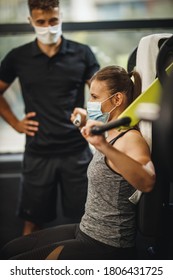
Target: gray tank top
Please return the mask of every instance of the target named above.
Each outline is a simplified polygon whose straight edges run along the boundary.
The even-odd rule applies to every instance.
[[[85,213],[81,219],[80,226],[81,231],[96,240],[115,247],[120,247],[125,248],[135,246],[136,224],[136,206],[127,199],[135,192],[135,189],[119,174],[114,171],[106,164],[105,157],[103,154],[96,150],[88,168],[88,192],[87,201],[85,207]],[[128,129],[127,131],[123,132],[110,142],[112,145],[116,140],[129,131]]]

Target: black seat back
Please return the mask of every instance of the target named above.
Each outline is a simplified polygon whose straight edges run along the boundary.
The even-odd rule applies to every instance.
[[[156,136],[155,123],[152,123],[152,159],[154,163],[156,171],[156,183],[154,189],[151,193],[143,193],[140,200],[138,204],[138,208],[137,223],[138,227],[137,240],[137,245],[138,257],[141,259],[168,259],[172,257],[169,249],[168,251],[170,240],[167,236],[168,231],[168,217],[171,215],[167,210],[169,204],[170,196],[169,197],[170,189],[170,182],[160,164],[160,157],[158,160],[158,149],[164,149],[164,147],[158,147],[157,142],[158,144],[159,138],[157,134]],[[129,57],[127,68],[131,72],[136,65],[135,62],[138,48],[135,48]],[[162,38],[158,41],[159,53],[160,53],[162,47],[167,42],[168,38],[164,38],[164,33]],[[160,67],[164,69],[168,63],[167,56],[165,55],[162,59],[161,66]],[[157,69],[155,70],[159,73]]]

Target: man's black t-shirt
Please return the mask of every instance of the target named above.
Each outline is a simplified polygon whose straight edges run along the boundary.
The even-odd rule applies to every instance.
[[[37,114],[35,118],[39,123],[39,130],[34,137],[26,136],[26,152],[30,152],[40,154],[63,154],[74,153],[84,148],[87,144],[77,128],[71,123],[70,118],[72,112],[75,107],[83,107],[84,101],[84,86],[86,81],[90,79],[95,72],[99,69],[99,65],[91,49],[86,45],[68,40],[63,37],[60,49],[58,53],[52,57],[45,55],[39,48],[36,41],[24,45],[14,49],[8,53],[1,63],[0,72],[0,79],[7,83],[12,83],[17,76],[20,82],[22,93],[24,100],[26,113],[34,111]]]

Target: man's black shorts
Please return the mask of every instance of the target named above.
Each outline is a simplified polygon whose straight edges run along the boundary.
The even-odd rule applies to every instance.
[[[84,150],[74,155],[64,156],[39,156],[27,154],[25,152],[23,163],[23,168],[20,192],[20,196],[18,214],[23,219],[39,224],[52,221],[56,218],[57,204],[57,188],[60,187],[62,209],[64,216],[72,218],[79,218],[83,215],[86,198],[88,182],[87,179],[87,168],[92,156],[91,150],[88,147]]]

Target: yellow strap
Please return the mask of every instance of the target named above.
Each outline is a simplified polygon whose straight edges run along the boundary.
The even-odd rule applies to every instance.
[[[139,104],[142,103],[149,103],[160,104],[161,92],[161,87],[160,82],[157,77],[151,85],[134,100],[119,116],[118,118],[126,117],[130,117],[131,119],[130,127],[134,126],[140,121],[136,113],[136,110]],[[166,70],[167,73],[170,73],[173,68],[173,63],[171,63],[169,67]],[[120,129],[124,128],[125,127],[121,127]]]

